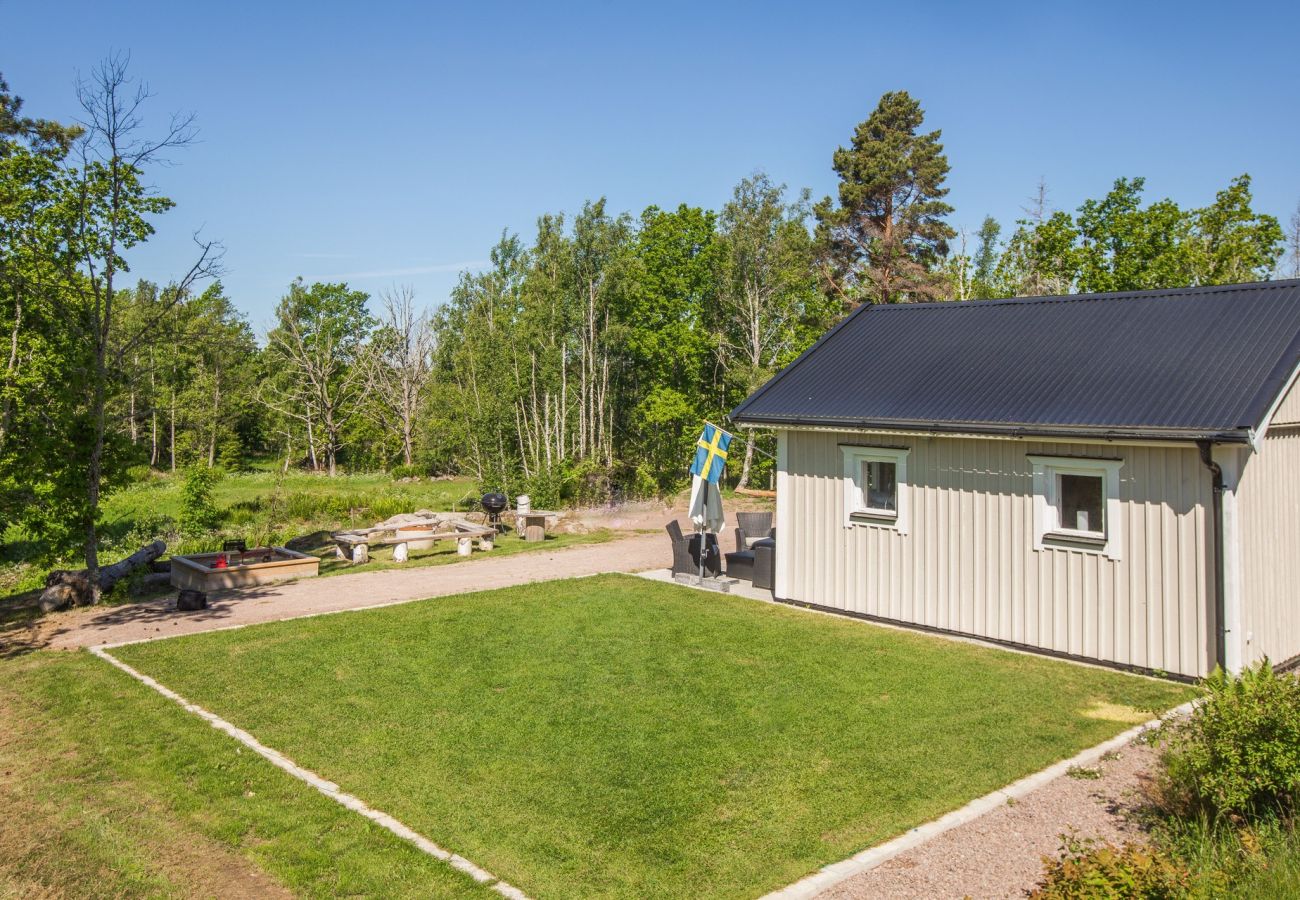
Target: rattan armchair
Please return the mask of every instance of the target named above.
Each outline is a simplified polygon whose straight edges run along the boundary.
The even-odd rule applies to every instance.
[[[736,551],[751,551],[755,541],[768,537],[771,533],[773,516],[771,512],[737,512],[736,517],[737,524],[736,533]]]
[[[700,559],[699,554],[700,534],[685,535],[677,521],[673,520],[667,524],[666,529],[670,537],[673,555],[672,570],[673,574],[700,574]],[[715,577],[720,576],[722,572],[722,560],[716,536],[706,533],[704,537],[704,575]]]

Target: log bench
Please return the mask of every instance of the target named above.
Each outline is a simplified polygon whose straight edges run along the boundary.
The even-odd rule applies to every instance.
[[[411,536],[398,536],[395,528],[374,528],[335,532],[330,536],[335,543],[336,556],[340,559],[349,559],[355,563],[369,562],[369,549],[376,546],[394,546],[394,561],[405,562],[409,557],[408,544],[453,539],[457,541],[457,551],[460,556],[468,556],[472,553],[473,543],[477,539],[480,550],[493,550],[496,533],[495,528],[464,522],[455,522],[452,530]]]

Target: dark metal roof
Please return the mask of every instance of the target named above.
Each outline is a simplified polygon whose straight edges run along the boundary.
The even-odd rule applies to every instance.
[[[881,429],[1066,436],[1087,435],[1163,439],[1244,441],[1259,426],[1300,361],[1300,279],[1202,288],[1007,300],[862,306],[731,412],[732,419],[742,424],[803,425]]]

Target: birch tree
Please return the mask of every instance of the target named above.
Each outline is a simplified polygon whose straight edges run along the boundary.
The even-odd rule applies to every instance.
[[[129,271],[126,254],[154,234],[150,218],[171,209],[171,200],[151,192],[144,181],[148,169],[167,162],[167,153],[188,145],[196,135],[193,115],[176,115],[157,136],[144,136],[143,108],[151,94],[128,76],[126,56],[116,56],[100,64],[78,88],[84,134],[78,145],[78,166],[71,174],[72,186],[68,204],[71,252],[62,301],[68,326],[74,330],[88,357],[76,388],[85,406],[76,426],[82,435],[76,465],[84,475],[85,494],[78,518],[83,532],[87,577],[95,601],[99,600],[97,527],[104,480],[118,460],[107,453],[110,433],[107,410],[125,360],[146,338],[151,323],[142,323],[134,333],[123,334],[116,328],[118,276]],[[177,281],[159,313],[186,300],[194,284],[219,273],[220,244],[195,238],[199,248],[192,266]]]
[[[764,173],[758,173],[741,181],[720,214],[721,260],[719,284],[719,356],[739,391],[732,396],[745,397],[774,374],[779,364],[797,347],[800,321],[809,315],[817,319],[812,244],[805,224],[808,216],[808,191],[803,192],[794,202],[786,203],[784,185],[774,185]],[[737,487],[748,487],[756,448],[752,433],[746,443]]]
[[[409,467],[413,462],[417,420],[431,375],[436,336],[430,313],[416,309],[414,288],[404,286],[381,293],[383,312],[365,353],[366,393],[369,399],[364,408],[382,430],[399,435],[404,463]]]
[[[299,278],[277,305],[275,327],[268,335],[268,351],[283,364],[293,388],[288,398],[275,398],[263,393],[263,401],[274,404],[281,412],[303,418],[314,453],[318,441],[324,457],[324,466],[330,476],[336,475],[342,435],[348,417],[355,414],[367,391],[366,370],[361,358],[364,343],[375,322],[367,311],[368,294],[350,289],[346,284],[314,284],[308,289]]]

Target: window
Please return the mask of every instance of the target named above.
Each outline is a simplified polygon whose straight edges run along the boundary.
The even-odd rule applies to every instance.
[[[1057,518],[1061,528],[1087,534],[1095,534],[1104,538],[1105,532],[1103,507],[1104,501],[1104,475],[1065,474],[1057,474]]]
[[[1103,553],[1114,560],[1119,558],[1119,505],[1118,492],[1120,460],[1112,460],[1030,455],[1033,471],[1035,536],[1035,550],[1058,548]]]
[[[907,524],[907,488],[906,465],[908,450],[896,448],[877,448],[841,445],[844,461],[845,526],[870,525],[889,527],[906,534]]]
[[[868,511],[897,515],[897,466],[895,462],[879,460],[869,460],[862,463],[861,483],[864,487],[865,494],[862,508]]]

